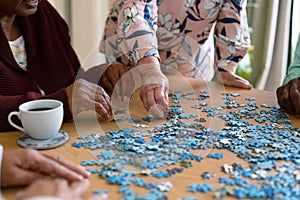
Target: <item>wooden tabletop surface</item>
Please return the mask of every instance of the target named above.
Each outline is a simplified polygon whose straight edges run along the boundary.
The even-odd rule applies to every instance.
[[[213,199],[213,192],[203,193],[198,193],[194,194],[187,191],[188,185],[194,182],[199,184],[207,183],[213,185],[218,188],[220,184],[217,177],[210,180],[203,180],[200,175],[206,171],[216,173],[218,178],[219,175],[225,176],[221,171],[221,167],[226,163],[231,164],[238,163],[245,167],[250,166],[247,162],[239,158],[233,153],[223,149],[210,149],[198,152],[205,157],[209,153],[223,153],[224,158],[219,160],[213,159],[205,159],[201,162],[193,162],[193,166],[189,168],[185,168],[183,173],[177,174],[167,179],[158,179],[150,176],[148,177],[143,176],[147,182],[163,182],[170,181],[173,185],[172,189],[166,195],[171,199],[175,199],[182,198],[186,196],[196,196],[200,199]],[[48,152],[62,156],[66,159],[76,164],[81,164],[81,160],[87,160],[96,159],[95,154],[84,148],[78,148],[72,147],[72,142],[78,142],[78,135],[89,134],[94,132],[103,133],[109,130],[115,130],[127,127],[133,128],[133,124],[128,122],[115,123],[101,120],[95,113],[91,112],[80,114],[73,122],[65,122],[61,129],[69,134],[69,141],[63,145],[53,149],[41,151]],[[247,90],[225,87],[220,84],[213,82],[206,82],[194,79],[187,79],[180,77],[173,77],[169,77],[170,83],[170,91],[173,92],[176,90],[192,91],[197,92],[195,96],[199,95],[199,91],[203,89],[208,89],[210,97],[207,101],[210,107],[216,106],[225,104],[222,98],[222,93],[237,93],[241,95],[240,97],[235,97],[239,103],[246,103],[245,97],[253,97],[258,105],[264,104],[277,105],[276,101],[276,97],[274,93],[252,89],[253,90]],[[208,120],[203,124],[207,127],[217,130],[224,127],[224,122],[216,118],[209,118],[200,110],[191,108],[191,105],[194,105],[198,102],[183,99],[181,102],[185,113],[195,113]],[[119,186],[107,184],[106,180],[102,179],[97,175],[92,175],[90,179],[92,184],[87,195],[92,193],[94,189],[109,189],[109,199],[121,199],[123,194],[117,192]],[[16,142],[18,137],[23,133],[17,131],[0,133],[0,142],[4,147],[4,149],[11,149],[20,148]],[[143,107],[137,94],[135,94],[130,102],[129,109],[130,116],[135,119],[141,119],[148,115]],[[15,193],[23,188],[11,188],[2,190],[4,197],[9,200],[15,198]],[[138,187],[133,187],[137,194],[145,194],[148,190]],[[153,123],[143,122],[148,124],[150,129],[156,125],[164,123],[164,119]],[[293,117],[289,117],[295,123],[295,127],[300,127],[300,119]],[[141,131],[146,131],[142,127]],[[113,116],[116,118],[119,116]]]

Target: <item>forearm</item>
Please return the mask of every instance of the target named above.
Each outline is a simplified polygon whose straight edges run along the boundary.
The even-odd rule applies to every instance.
[[[126,55],[130,61],[134,65],[138,63],[140,59],[145,57],[152,56],[159,58],[157,39],[156,35],[157,25],[157,16],[158,8],[156,4],[157,2],[153,0],[153,1],[144,2],[140,1],[126,1],[123,6],[118,16],[118,37],[122,38],[120,44],[119,49],[121,49],[122,55]]]
[[[239,61],[246,55],[250,46],[250,38],[248,30],[247,16],[246,11],[246,0],[243,4],[238,1],[227,1],[229,5],[227,9],[221,9],[216,26],[216,34],[217,38],[216,43],[216,62],[219,69],[231,72],[235,72]]]

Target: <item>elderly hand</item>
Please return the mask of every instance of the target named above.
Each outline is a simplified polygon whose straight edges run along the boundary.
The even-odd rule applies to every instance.
[[[18,186],[27,185],[39,178],[47,176],[58,176],[66,179],[70,181],[80,181],[84,179],[89,177],[89,173],[85,171],[84,167],[78,166],[68,162],[60,157],[52,155],[46,154],[42,154],[36,150],[30,149],[18,149],[16,150],[7,150],[3,152],[3,156],[1,172],[1,187]]]
[[[286,84],[278,88],[276,92],[277,94],[278,104],[289,113],[292,114],[300,114],[300,77],[298,78],[293,79]]]
[[[112,94],[116,84],[127,71],[128,73],[128,69],[124,64],[120,63],[113,63],[109,65],[104,72],[101,78],[101,83],[102,87],[106,90],[109,95],[111,95]]]
[[[218,71],[217,73],[218,81],[226,86],[230,86],[245,89],[251,89],[252,87],[252,85],[246,80],[236,75],[235,73],[231,72],[222,71]]]
[[[131,73],[127,66],[121,63],[111,63],[107,68],[103,74],[101,78],[101,84],[103,88],[107,91],[110,96],[114,95],[114,98],[124,101],[130,99],[134,91],[134,89],[133,91],[135,85],[132,74]]]
[[[22,200],[41,196],[40,197],[44,196],[60,198],[66,200],[79,200],[83,199],[82,197],[88,189],[90,185],[89,180],[85,179],[81,181],[68,183],[69,182],[64,179],[57,178],[53,179],[50,178],[46,179],[40,179],[32,183],[30,186],[23,190],[17,193],[16,198],[18,200]],[[86,199],[93,200],[103,200],[107,199],[107,195],[94,195],[89,197]]]
[[[143,86],[140,93],[140,97],[142,101],[144,106],[150,113],[152,115],[156,117],[163,118],[168,110],[168,80],[165,76],[160,69],[160,64],[157,58],[149,56],[144,58],[139,61],[136,67],[141,77]]]
[[[72,107],[71,111],[72,111],[73,115],[75,116],[84,111],[93,110],[94,110],[99,114],[105,119],[109,118],[111,114],[111,103],[110,98],[103,88],[97,85],[84,80],[85,79],[77,79],[71,86],[67,87],[67,94],[70,107]]]

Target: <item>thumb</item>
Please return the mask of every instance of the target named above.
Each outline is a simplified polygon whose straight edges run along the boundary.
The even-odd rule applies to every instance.
[[[252,87],[252,86],[247,80],[242,78],[231,72],[219,72],[217,73],[218,81],[221,83],[227,86],[238,87],[236,88],[251,89]]]
[[[70,185],[71,190],[72,189],[74,194],[76,195],[74,196],[81,196],[89,189],[90,185],[90,183],[88,179],[84,179],[81,181],[72,182]]]
[[[85,199],[88,200],[107,200],[108,198],[107,194],[103,194],[99,195],[93,195]]]
[[[232,81],[230,86],[241,88],[246,89],[251,89],[252,87],[252,86],[247,80],[239,78],[235,79],[234,81]]]

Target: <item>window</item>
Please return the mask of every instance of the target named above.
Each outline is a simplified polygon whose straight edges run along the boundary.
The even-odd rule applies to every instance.
[[[300,33],[300,26],[299,22],[300,16],[300,1],[298,0],[293,0],[292,22],[291,33],[291,59],[292,61],[294,57],[294,53],[296,46],[296,42],[297,44],[298,37]]]

